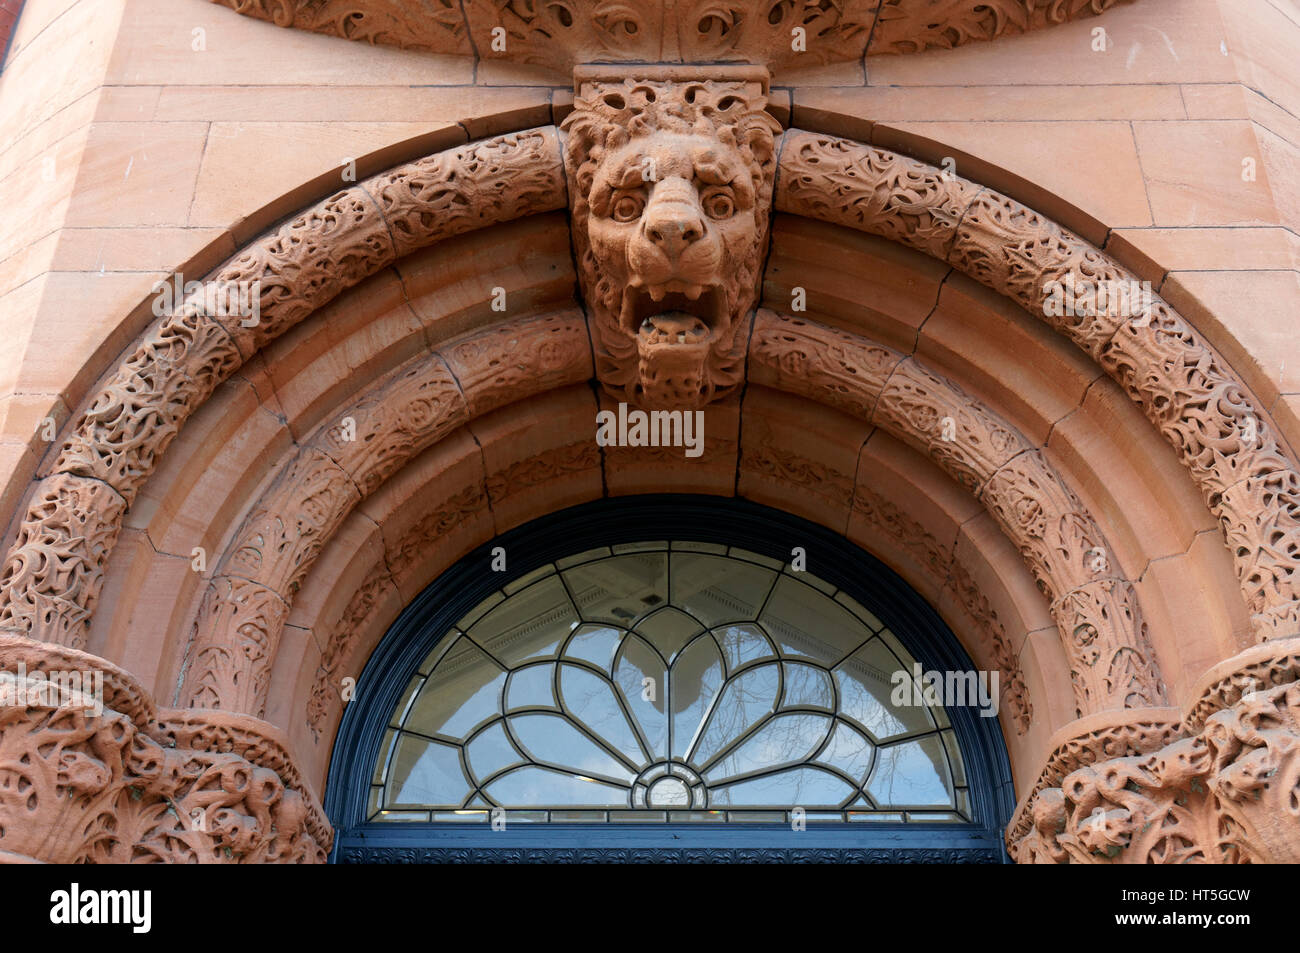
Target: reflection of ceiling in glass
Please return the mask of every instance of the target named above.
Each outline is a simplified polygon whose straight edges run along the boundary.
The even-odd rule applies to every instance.
[[[425,661],[393,714],[373,776],[369,815],[376,820],[488,820],[492,808],[503,808],[509,821],[787,821],[797,809],[812,821],[969,821],[968,785],[952,729],[942,708],[892,704],[893,673],[912,670],[913,658],[870,612],[822,580],[747,551],[708,544],[658,542],[594,549],[527,574],[486,599],[451,629]]]

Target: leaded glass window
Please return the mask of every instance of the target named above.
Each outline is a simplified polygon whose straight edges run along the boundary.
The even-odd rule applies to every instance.
[[[448,631],[420,667],[389,720],[372,777],[367,818],[376,821],[490,821],[496,808],[508,822],[786,822],[794,818],[856,822],[968,822],[971,818],[966,774],[952,728],[941,706],[893,702],[896,673],[913,674],[913,658],[896,637],[864,607],[813,574],[736,547],[690,542],[645,542],[594,549],[544,566],[492,593]]]

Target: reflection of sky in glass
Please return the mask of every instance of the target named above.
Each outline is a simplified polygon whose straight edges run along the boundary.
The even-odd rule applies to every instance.
[[[891,704],[892,673],[911,669],[912,660],[870,614],[854,615],[852,600],[835,600],[833,588],[743,557],[669,549],[657,545],[538,569],[465,616],[468,630],[430,656],[409,708],[394,715],[401,728],[385,772],[376,767],[376,808],[447,810],[492,807],[533,811],[689,809],[719,821],[732,809],[894,812],[901,819],[909,809],[951,810],[965,802],[960,756],[945,719],[936,720],[925,708]]]

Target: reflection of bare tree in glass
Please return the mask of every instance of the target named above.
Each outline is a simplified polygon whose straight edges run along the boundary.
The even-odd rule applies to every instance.
[[[660,551],[592,559],[542,578],[491,606],[468,630],[429,658],[411,704],[398,710],[402,739],[442,735],[449,753],[447,774],[507,702],[501,697],[506,670],[525,671],[541,662],[557,680],[563,714],[508,715],[529,738],[500,739],[512,749],[535,746],[537,762],[508,767],[480,791],[516,778],[530,807],[549,811],[566,799],[574,804],[618,806],[675,771],[697,798],[705,785],[715,806],[763,811],[834,810],[850,805],[865,788],[875,808],[951,808],[956,797],[947,759],[960,758],[950,735],[923,706],[894,706],[890,699],[893,671],[910,671],[912,659],[891,634],[868,625],[806,581],[720,555],[674,554],[671,592],[667,584],[667,553]],[[441,780],[420,796],[446,806],[463,793]],[[589,635],[581,626],[600,626],[609,641],[575,642]],[[622,765],[605,764],[611,779],[597,780],[601,750]],[[545,701],[534,686],[525,688],[529,706],[554,704]],[[670,757],[684,759],[701,777],[667,763]],[[420,777],[437,774],[426,757]],[[610,784],[627,771],[638,780]],[[660,805],[686,803],[682,793]],[[632,631],[606,617],[613,614]]]

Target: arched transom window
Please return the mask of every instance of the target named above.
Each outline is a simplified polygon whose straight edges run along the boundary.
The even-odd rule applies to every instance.
[[[902,679],[914,680],[914,659],[892,633],[866,609],[816,575],[739,548],[695,542],[646,542],[593,549],[546,565],[495,591],[446,632],[420,667],[391,717],[373,771],[367,816],[372,821],[664,822],[668,823],[818,820],[849,822],[967,822],[971,819],[966,777],[956,739],[942,707],[924,704],[922,691],[898,691]]]

